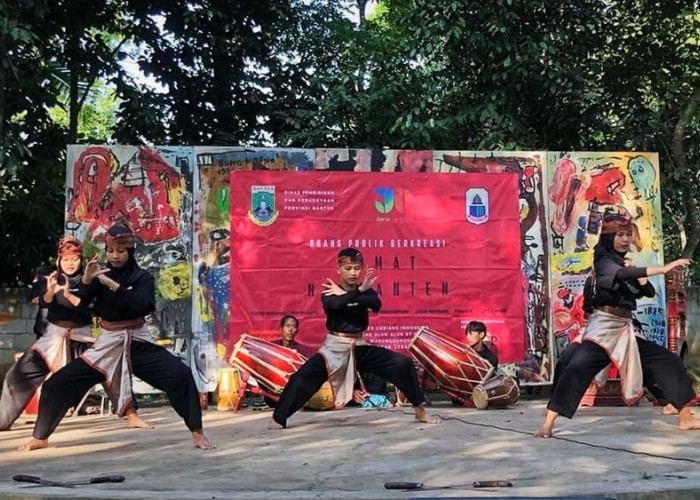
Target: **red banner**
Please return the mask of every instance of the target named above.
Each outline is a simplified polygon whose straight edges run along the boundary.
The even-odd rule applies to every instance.
[[[231,175],[231,302],[229,351],[243,332],[269,339],[279,338],[279,320],[288,313],[300,319],[298,341],[318,347],[327,334],[320,296],[327,277],[337,282],[336,255],[344,247],[355,247],[363,253],[366,267],[374,267],[379,280],[375,287],[384,305],[378,314],[372,314],[365,340],[402,352],[420,325],[464,340],[464,327],[471,319],[485,322],[492,342],[496,347],[501,362],[522,362],[525,348],[524,293],[520,267],[520,233],[517,176],[513,174],[437,174],[233,171]]]

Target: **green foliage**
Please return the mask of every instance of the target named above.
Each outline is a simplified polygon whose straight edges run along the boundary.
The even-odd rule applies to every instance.
[[[560,1],[380,0],[361,25],[350,19],[351,8],[366,2],[327,0],[261,0],[257,2],[141,0],[0,0],[0,253],[1,285],[27,281],[31,268],[51,258],[55,239],[61,232],[66,143],[275,144],[282,146],[440,149],[577,150],[635,150],[660,151],[667,259],[694,252],[700,241],[700,211],[696,199],[700,184],[700,125],[697,112],[700,101],[700,17],[697,0]],[[148,86],[121,65],[128,57],[157,87]],[[680,228],[684,229],[687,243],[682,249]]]

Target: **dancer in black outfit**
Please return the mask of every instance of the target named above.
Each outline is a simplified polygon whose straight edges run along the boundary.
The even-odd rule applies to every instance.
[[[700,420],[695,419],[688,405],[695,397],[691,382],[680,358],[663,347],[635,335],[632,313],[636,308],[636,299],[643,296],[653,297],[656,291],[646,277],[665,274],[676,268],[687,267],[689,259],[680,259],[661,267],[638,268],[625,263],[625,256],[629,250],[632,237],[632,223],[628,215],[608,212],[604,217],[602,232],[594,251],[595,294],[592,299],[593,311],[586,326],[581,344],[575,351],[561,373],[553,390],[543,424],[535,437],[550,437],[558,415],[572,418],[587,388],[597,374],[604,376],[610,363],[615,364],[620,374],[623,400],[630,405],[643,395],[643,384],[656,385],[666,398],[678,411],[680,429],[700,429]]]
[[[100,270],[96,257],[90,261],[83,276],[80,295],[85,299],[95,297],[95,313],[100,319],[100,335],[93,347],[55,374],[45,385],[40,399],[39,412],[32,439],[18,449],[29,450],[47,447],[49,437],[59,424],[69,407],[75,405],[90,387],[105,380],[110,391],[117,399],[117,413],[121,416],[132,404],[131,379],[132,373],[156,388],[166,392],[173,407],[182,418],[191,432],[194,445],[202,449],[210,449],[214,447],[203,434],[198,392],[190,369],[165,349],[152,343],[151,336],[145,324],[145,316],[155,309],[155,284],[153,276],[139,267],[134,258],[135,236],[129,228],[118,224],[109,229],[106,235],[107,269]]]
[[[361,283],[359,277],[363,267],[363,256],[357,249],[347,248],[338,253],[337,272],[340,276],[340,285],[329,278],[323,285],[322,305],[327,316],[326,324],[328,336],[316,355],[312,356],[290,379],[283,391],[268,426],[269,430],[286,428],[288,418],[303,406],[325,381],[329,380],[333,388],[336,405],[341,407],[352,399],[356,371],[372,373],[392,383],[405,394],[415,408],[415,419],[420,422],[439,423],[440,419],[428,414],[424,406],[424,397],[419,385],[413,362],[407,357],[387,349],[371,345],[361,338],[369,323],[369,309],[377,313],[381,307],[381,301],[372,287],[377,280],[373,268],[368,268]]]
[[[39,315],[34,329],[37,340],[8,371],[4,380],[2,395],[0,399],[0,430],[8,430],[19,417],[35,393],[50,373],[56,372],[74,358],[73,354],[84,351],[95,340],[91,333],[92,315],[90,308],[77,295],[82,274],[82,247],[80,241],[68,235],[59,241],[56,269],[44,275],[36,274],[31,294],[36,297],[39,308]]]

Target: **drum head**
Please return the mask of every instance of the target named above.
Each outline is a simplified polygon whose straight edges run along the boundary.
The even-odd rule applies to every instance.
[[[472,399],[476,408],[482,410],[486,409],[489,403],[488,394],[486,390],[481,384],[475,387],[472,395]]]

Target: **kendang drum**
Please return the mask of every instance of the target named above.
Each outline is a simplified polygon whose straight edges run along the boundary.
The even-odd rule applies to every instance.
[[[479,355],[465,343],[460,342],[446,335],[422,326],[416,333],[409,344],[408,350],[434,380],[438,390],[462,402],[469,400],[475,387],[491,376],[494,370],[493,366]]]
[[[234,409],[237,405],[239,391],[241,383],[240,372],[234,368],[222,368],[218,374],[217,397],[217,411],[229,411]]]
[[[244,333],[235,346],[230,359],[232,365],[251,374],[259,383],[272,392],[277,394],[281,393],[289,378],[293,374],[306,362],[306,358],[296,351],[249,335]]]
[[[267,398],[269,404],[274,404],[291,376],[307,361],[306,357],[296,351],[249,335],[244,333],[235,346],[230,361],[233,366],[249,373],[253,376],[261,387],[260,393]],[[329,410],[335,407],[334,395],[330,383],[326,382],[317,393],[315,393],[306,405],[307,408],[318,410]]]
[[[516,380],[512,377],[502,376],[496,376],[479,385],[474,388],[472,397],[474,404],[478,409],[495,408],[501,408],[509,406],[517,402],[520,395],[520,390]]]
[[[325,382],[321,388],[316,392],[306,404],[305,407],[309,409],[322,411],[336,408],[335,407],[335,399],[331,384],[329,382]]]

